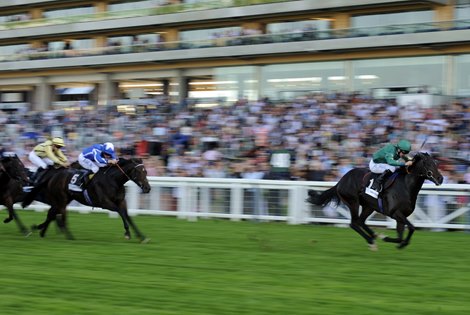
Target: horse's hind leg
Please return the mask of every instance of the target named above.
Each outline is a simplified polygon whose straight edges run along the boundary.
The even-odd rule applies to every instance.
[[[359,203],[357,202],[345,202],[344,198],[342,198],[343,203],[347,205],[350,210],[351,218],[350,227],[363,237],[367,242],[372,250],[376,250],[376,245],[374,239],[373,233],[369,228],[370,233],[365,231],[363,227],[364,225],[359,215]]]
[[[367,219],[373,212],[374,211],[368,208],[363,208],[359,217],[361,224],[362,229],[372,238],[374,239],[377,238],[377,234],[365,223]]]

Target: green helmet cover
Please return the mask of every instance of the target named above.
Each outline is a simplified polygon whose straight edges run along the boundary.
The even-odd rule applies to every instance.
[[[400,150],[409,152],[410,150],[411,152],[411,143],[407,140],[406,140],[403,139],[398,142],[397,146]]]

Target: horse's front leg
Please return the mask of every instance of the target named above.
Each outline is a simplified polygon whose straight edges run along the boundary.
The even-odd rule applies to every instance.
[[[70,240],[74,240],[75,239],[72,234],[69,230],[67,225],[66,214],[66,210],[64,207],[61,211],[57,214],[56,219],[57,224],[62,232],[65,234],[66,238]]]
[[[131,238],[128,221],[127,221],[125,213],[128,211],[126,211],[121,209],[117,209],[116,211],[119,215],[123,223],[124,228],[125,230],[124,237],[128,240]]]
[[[8,217],[2,222],[6,223],[10,223],[13,219],[17,224],[17,225],[21,232],[24,236],[29,236],[31,233],[31,231],[27,229],[20,219],[13,207],[13,201],[10,197],[5,203],[6,208],[7,206],[8,213]]]
[[[127,210],[127,206],[125,204],[125,200],[121,205],[121,206],[117,211],[119,214],[123,222],[125,230],[125,234],[124,234],[126,239],[130,239],[131,237],[129,229],[129,224],[140,239],[142,243],[145,243],[149,241],[140,231],[135,224],[129,215]]]
[[[362,229],[368,234],[371,238],[376,239],[378,235],[365,223],[367,219],[373,212],[373,210],[368,208],[364,208],[364,206],[359,217],[359,221],[360,219]]]
[[[413,224],[406,218],[403,218],[404,222],[404,225],[406,225],[408,229],[408,231],[407,235],[405,239],[401,241],[397,247],[399,249],[401,249],[409,245],[411,238],[415,230],[415,228]]]
[[[387,242],[396,243],[400,243],[403,241],[403,237],[405,225],[403,223],[399,222],[397,222],[396,230],[398,238],[394,238],[386,236],[380,237],[383,241]]]

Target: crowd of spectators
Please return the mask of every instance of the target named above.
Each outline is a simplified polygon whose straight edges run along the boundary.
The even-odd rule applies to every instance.
[[[384,143],[397,141],[404,138],[412,142],[414,151],[422,150],[432,153],[441,163],[440,167],[448,183],[470,183],[470,99],[464,99],[437,107],[428,108],[416,105],[399,106],[392,100],[380,100],[354,94],[324,93],[275,104],[266,99],[254,102],[242,99],[231,105],[202,109],[180,105],[153,109],[140,109],[131,114],[120,112],[113,106],[90,111],[83,109],[67,111],[32,112],[0,112],[0,150],[15,151],[27,166],[31,166],[27,158],[28,153],[34,145],[50,136],[62,136],[67,144],[65,154],[74,162],[82,149],[94,143],[112,141],[121,156],[139,156],[143,158],[150,176],[175,176],[233,178],[269,178],[271,167],[269,156],[275,148],[288,149],[291,153],[290,179],[297,180],[336,181],[353,167],[367,167],[371,154]]]

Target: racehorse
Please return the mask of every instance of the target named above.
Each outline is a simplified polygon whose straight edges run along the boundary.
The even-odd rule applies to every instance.
[[[375,210],[395,220],[398,238],[380,236],[386,242],[398,243],[398,248],[403,248],[409,244],[415,228],[407,218],[414,211],[418,194],[425,180],[430,180],[438,186],[443,183],[443,178],[434,159],[427,153],[417,153],[413,158],[413,164],[407,168],[403,167],[398,169],[385,183],[384,190],[377,200],[364,192],[371,173],[367,168],[354,168],[344,175],[335,186],[321,193],[311,190],[307,201],[316,205],[325,205],[334,200],[339,200],[349,208],[351,216],[350,226],[366,240],[372,250],[378,249],[375,243],[377,236],[365,222]],[[409,231],[404,239],[404,232],[406,226]],[[359,206],[363,209],[359,215]]]
[[[143,193],[148,193],[151,189],[147,179],[147,172],[141,159],[135,158],[128,159],[120,158],[117,164],[102,168],[95,174],[86,187],[83,192],[69,191],[68,185],[75,174],[84,170],[76,170],[80,167],[77,162],[73,163],[70,169],[63,168],[53,169],[49,170],[43,183],[39,183],[38,190],[32,195],[25,199],[22,205],[24,207],[28,206],[34,199],[48,204],[52,207],[48,210],[46,221],[32,228],[40,230],[40,236],[44,237],[51,221],[56,220],[59,227],[68,239],[74,239],[66,224],[66,207],[72,200],[76,200],[82,204],[94,207],[98,207],[117,212],[120,216],[123,222],[125,230],[125,238],[130,240],[130,236],[129,226],[131,226],[135,233],[143,243],[149,241],[139,230],[129,215],[125,198],[125,189],[124,185],[127,181],[131,180],[141,188]]]
[[[0,204],[6,206],[8,211],[8,217],[2,222],[8,223],[13,220],[17,223],[18,227],[23,234],[27,236],[31,233],[20,220],[13,207],[14,203],[21,201],[23,194],[22,187],[27,184],[29,180],[26,169],[24,165],[17,155],[11,152],[4,152],[0,159]]]

